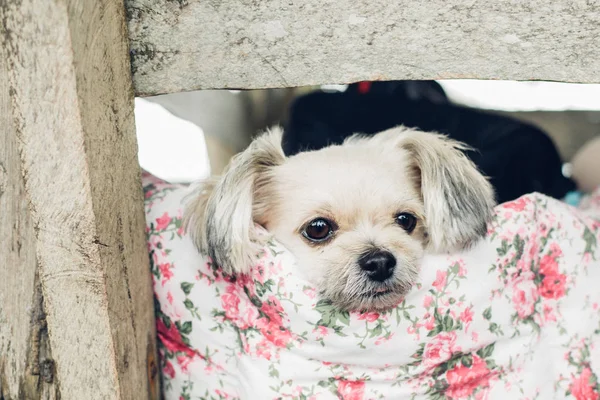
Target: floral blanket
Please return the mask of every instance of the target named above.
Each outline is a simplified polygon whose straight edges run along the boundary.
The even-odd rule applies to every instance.
[[[189,192],[186,187],[169,184],[144,174],[148,241],[154,285],[165,399],[343,399],[347,400],[372,399],[599,399],[600,362],[600,190],[585,200],[578,209],[535,193],[497,207],[495,219],[490,225],[487,239],[468,252],[425,257],[418,282],[400,306],[385,313],[343,313],[319,299],[313,287],[296,275],[294,257],[276,243],[270,243],[258,258],[251,275],[236,279],[222,274],[205,256],[199,255],[181,227],[181,199]]]

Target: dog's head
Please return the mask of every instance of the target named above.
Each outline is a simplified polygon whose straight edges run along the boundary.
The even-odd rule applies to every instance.
[[[396,305],[416,281],[419,263],[424,251],[443,252],[465,248],[484,235],[494,204],[493,190],[488,182],[461,151],[462,145],[443,136],[404,128],[396,128],[369,137],[353,136],[342,144],[285,158],[281,146],[281,131],[277,129],[260,136],[247,149],[233,160],[223,177],[200,188],[186,210],[186,225],[196,244],[229,273],[246,273],[264,244],[255,230],[255,223],[263,226],[296,256],[301,271],[319,290],[321,295],[346,310],[385,309]]]

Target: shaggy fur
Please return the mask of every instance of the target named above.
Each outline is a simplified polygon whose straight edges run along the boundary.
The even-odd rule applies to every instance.
[[[397,304],[415,282],[424,251],[443,252],[462,249],[485,235],[494,204],[494,195],[491,186],[462,151],[464,145],[439,135],[398,127],[370,137],[353,136],[342,144],[285,158],[281,146],[281,130],[275,129],[257,138],[248,149],[235,158],[222,178],[209,182],[198,189],[186,209],[186,225],[196,245],[229,273],[245,273],[252,264],[264,243],[256,232],[255,224],[262,225],[297,257],[300,273],[319,288],[321,295],[345,310],[386,309]],[[360,267],[359,259],[375,251],[388,251],[397,261],[390,279],[380,282],[371,279]],[[335,229],[330,239],[319,243],[311,242],[302,234],[308,223],[318,218],[324,218],[334,223]],[[410,233],[398,225],[395,218],[399,213],[409,213],[417,218],[416,228]]]

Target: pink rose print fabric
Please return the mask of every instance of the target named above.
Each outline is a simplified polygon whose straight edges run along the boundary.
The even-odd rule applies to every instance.
[[[487,238],[467,252],[430,256],[423,260],[419,282],[397,308],[380,313],[343,313],[320,298],[314,287],[299,277],[294,257],[276,242],[270,242],[258,256],[250,274],[236,278],[223,274],[209,259],[198,253],[182,229],[182,201],[189,191],[185,186],[171,185],[144,173],[148,244],[152,269],[164,395],[167,400],[216,399],[332,399],[355,400],[388,399],[563,399],[600,400],[600,190],[584,200],[578,209],[538,194],[531,194],[497,207],[494,221],[489,225]]]

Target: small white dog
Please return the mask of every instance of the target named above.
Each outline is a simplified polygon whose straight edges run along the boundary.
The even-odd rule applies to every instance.
[[[281,146],[281,129],[275,129],[260,136],[243,152],[235,157],[221,178],[205,183],[194,194],[186,210],[186,226],[196,245],[227,273],[236,274],[247,272],[265,243],[265,238],[257,233],[255,224],[261,225],[297,257],[302,272],[319,290],[322,296],[345,310],[380,310],[395,306],[409,290],[417,278],[419,263],[425,251],[442,252],[463,249],[485,235],[495,202],[492,187],[463,153],[464,145],[440,135],[399,127],[371,136],[353,136],[340,145],[286,157]]]

